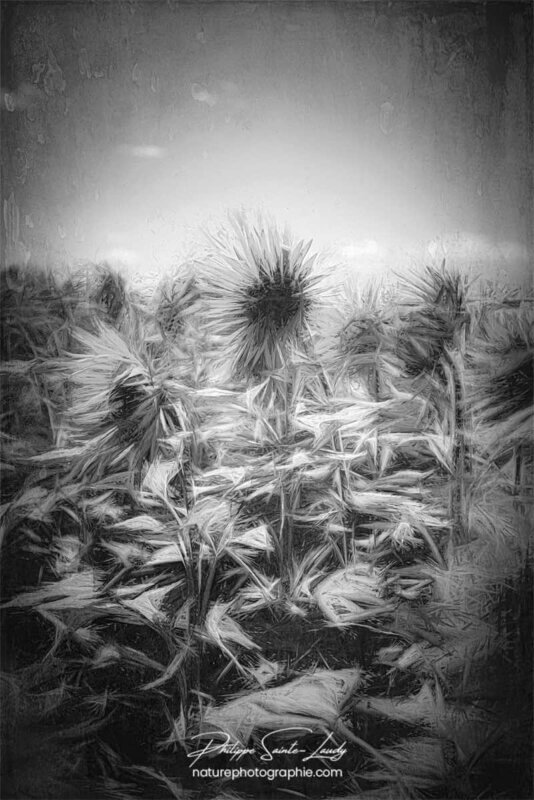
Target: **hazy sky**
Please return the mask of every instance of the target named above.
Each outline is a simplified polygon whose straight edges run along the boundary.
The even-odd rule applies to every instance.
[[[11,3],[7,23],[9,44],[3,76],[4,178],[4,241],[7,259],[66,264],[79,259],[121,259],[131,271],[161,271],[187,254],[205,226],[216,226],[230,207],[262,208],[347,264],[349,269],[366,275],[448,259],[449,265],[516,279],[526,274],[531,237],[530,150],[531,143],[530,72],[526,54],[531,8],[525,3],[223,2],[212,3],[148,2]]]

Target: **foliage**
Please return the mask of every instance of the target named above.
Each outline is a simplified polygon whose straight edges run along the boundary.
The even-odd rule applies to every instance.
[[[166,276],[151,298],[143,300],[106,265],[63,278],[11,269],[1,274],[5,296],[2,374],[8,389],[3,406],[1,540],[2,544],[3,696],[8,718],[1,736],[6,755],[5,796],[104,797],[246,797],[273,787],[192,780],[189,757],[203,739],[226,733],[244,748],[267,734],[283,747],[282,728],[302,728],[299,745],[311,753],[325,736],[346,745],[343,779],[314,785],[275,783],[275,791],[351,797],[476,797],[496,791],[528,796],[528,666],[525,646],[532,574],[528,529],[532,479],[532,342],[529,300],[482,287],[477,299],[461,277],[443,267],[403,279],[397,295],[378,288],[348,293],[342,304],[326,290],[328,277],[309,247],[262,218],[233,217],[228,230],[210,238],[205,256]],[[503,787],[491,766],[497,755],[518,774],[512,787]],[[44,780],[40,789],[25,784],[20,774],[32,760]],[[58,756],[66,741],[75,757],[74,768]],[[506,685],[507,659],[516,664],[513,685]],[[329,329],[317,314],[331,303]],[[278,755],[277,766],[294,766],[290,755]],[[511,734],[512,709],[521,733]]]

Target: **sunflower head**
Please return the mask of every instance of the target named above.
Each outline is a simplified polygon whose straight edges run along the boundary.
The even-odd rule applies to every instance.
[[[157,450],[168,437],[172,437],[183,431],[183,423],[187,414],[185,396],[179,384],[168,377],[165,372],[152,376],[146,371],[120,370],[108,394],[108,414],[103,421],[103,429],[107,430],[110,424],[117,432],[117,440],[122,445],[136,445],[139,458],[153,458]]]
[[[469,327],[470,317],[467,307],[467,279],[454,271],[447,271],[443,262],[440,270],[428,267],[422,275],[405,276],[403,280],[406,294],[401,300],[401,324],[398,335],[397,346],[397,354],[404,363],[406,374],[414,376],[424,373],[435,373],[442,375],[441,360],[447,348],[453,347],[458,342],[461,331]]]
[[[88,263],[71,273],[65,285],[67,292],[71,294],[73,299],[73,310],[75,321],[78,326],[90,331],[97,332],[100,321],[119,329],[121,329],[131,310],[131,294],[125,277],[119,270],[114,268],[106,262],[96,264]]]
[[[122,440],[127,441],[135,441],[139,435],[138,425],[142,410],[150,401],[150,384],[138,376],[130,376],[124,379],[119,378],[109,392],[108,401],[110,418],[117,426]]]
[[[311,306],[311,299],[305,292],[307,276],[305,272],[294,269],[290,272],[289,259],[290,251],[289,247],[283,245],[271,269],[260,266],[257,279],[247,287],[245,295],[245,310],[251,324],[256,324],[266,331],[278,331],[286,329],[300,313],[306,313]]]
[[[131,470],[136,481],[145,462],[152,462],[158,454],[169,451],[182,462],[188,461],[196,416],[189,398],[189,390],[176,376],[180,369],[172,358],[154,356],[149,342],[134,336],[128,340],[113,327],[97,322],[98,336],[81,329],[75,329],[76,345],[82,352],[72,354],[61,363],[61,368],[68,377],[72,386],[72,401],[65,423],[69,441],[80,450],[73,458],[73,475],[102,476],[119,467]]]
[[[473,367],[472,384],[469,400],[472,407],[480,416],[483,422],[490,425],[497,422],[511,419],[514,414],[527,414],[532,409],[534,398],[534,313],[530,310],[523,310],[513,319],[500,319],[494,314],[485,320],[480,335],[472,349],[470,361]]]
[[[273,224],[260,219],[254,225],[240,216],[234,216],[230,233],[211,238],[212,249],[209,256],[205,277],[209,322],[214,333],[223,337],[225,347],[229,346],[232,353],[234,374],[251,377],[280,368],[288,358],[290,345],[304,346],[309,337],[309,328],[314,305],[313,292],[319,278],[311,273],[316,257],[307,257],[311,246],[302,242],[294,243],[286,231],[282,232]]]

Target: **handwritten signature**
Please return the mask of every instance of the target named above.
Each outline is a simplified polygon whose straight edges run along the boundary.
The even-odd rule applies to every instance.
[[[194,736],[195,739],[223,735],[227,738],[223,741],[212,738],[201,748],[188,753],[188,758],[193,759],[191,767],[204,757],[226,754],[230,761],[238,761],[248,755],[259,755],[260,761],[271,762],[276,755],[294,755],[301,756],[309,751],[298,746],[298,739],[293,740],[289,745],[272,747],[272,738],[279,734],[291,732],[301,732],[301,734],[310,734],[315,732],[311,729],[302,727],[291,727],[278,729],[264,735],[260,741],[258,750],[254,747],[246,747],[232,739],[231,735],[220,731],[211,731]],[[334,735],[330,731],[315,750],[301,758],[302,763],[317,759],[317,760],[337,762],[347,753],[346,741],[334,747],[329,745],[335,745]]]

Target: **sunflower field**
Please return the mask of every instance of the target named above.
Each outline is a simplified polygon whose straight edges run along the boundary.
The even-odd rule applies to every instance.
[[[529,539],[532,516],[534,297],[524,290],[482,281],[472,284],[444,264],[365,289],[340,286],[309,244],[264,219],[235,215],[222,231],[209,237],[198,258],[166,274],[155,289],[132,286],[106,264],[65,275],[12,266],[2,271],[2,450],[1,561],[3,798],[235,800],[249,798],[515,798],[531,796],[532,552]]]

